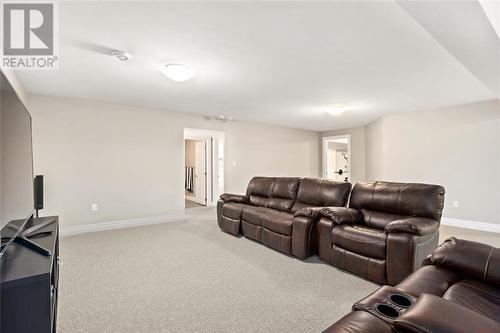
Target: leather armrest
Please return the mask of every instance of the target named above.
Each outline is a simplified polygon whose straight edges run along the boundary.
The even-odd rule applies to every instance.
[[[395,320],[394,325],[398,332],[407,333],[427,333],[431,332],[448,333],[470,333],[474,332],[489,333],[500,332],[500,324],[486,316],[455,303],[446,300],[440,297],[428,294],[423,294],[414,306],[413,306],[401,316]]]
[[[292,224],[292,254],[300,259],[304,259],[308,257],[313,254],[317,253],[317,242],[316,223],[316,219],[306,216],[294,216]]]
[[[431,255],[427,255],[429,256],[426,256],[422,262],[422,266],[426,266],[433,265],[431,258]]]
[[[427,235],[437,231],[439,228],[439,222],[433,219],[417,217],[410,217],[407,218],[390,222],[385,226],[385,231],[388,233],[393,233],[402,232],[411,234],[419,236]]]
[[[455,237],[451,237],[444,242],[432,253],[431,260],[434,265],[452,270],[466,277],[486,282],[500,287],[500,248],[495,248],[487,244],[480,243],[467,240],[456,239]]]
[[[236,194],[225,193],[220,196],[220,198],[223,200],[227,202],[246,203],[250,202],[249,201],[249,198],[247,197],[249,196]]]
[[[360,211],[351,208],[341,207],[324,207],[320,212],[321,216],[326,217],[332,220],[334,224],[338,225],[345,224],[356,224],[363,223],[363,217]]]
[[[320,216],[321,209],[325,208],[323,207],[307,207],[295,212],[294,216],[297,217],[305,217],[314,219]]]

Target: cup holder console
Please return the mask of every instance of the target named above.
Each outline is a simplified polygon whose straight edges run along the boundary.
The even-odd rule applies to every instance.
[[[394,304],[395,305],[405,308],[409,308],[413,303],[413,301],[408,296],[401,294],[390,294],[388,298],[390,302]]]
[[[399,317],[399,311],[395,308],[389,304],[377,303],[374,307],[375,310],[380,314],[391,319],[395,319],[395,318]]]
[[[380,288],[372,294],[364,299],[353,305],[353,310],[359,310],[368,312],[391,324],[400,316],[411,308],[412,306],[418,299],[408,294],[403,293],[399,290],[390,286],[385,286]]]

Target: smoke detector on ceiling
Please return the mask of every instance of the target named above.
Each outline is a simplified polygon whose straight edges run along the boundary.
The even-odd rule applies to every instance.
[[[130,54],[120,50],[115,50],[111,52],[111,55],[116,59],[122,61],[126,61],[130,59]]]
[[[222,114],[215,117],[215,119],[219,121],[225,122],[228,121],[232,121],[234,120],[233,117],[227,117],[227,118]]]

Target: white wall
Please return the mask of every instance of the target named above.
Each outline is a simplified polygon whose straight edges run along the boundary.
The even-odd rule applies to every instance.
[[[102,103],[85,100],[33,95],[28,95],[33,121],[35,173],[45,175],[45,208],[43,214],[56,214],[61,216],[62,227],[142,217],[181,213],[184,208],[184,181],[183,128],[197,128],[221,130],[226,131],[226,191],[243,193],[250,178],[255,175],[278,176],[319,176],[319,133],[238,121],[223,123],[198,116],[175,113],[162,110]],[[99,212],[90,212],[91,203],[99,203]]]
[[[383,138],[383,123],[384,119],[382,118],[366,126],[365,131],[365,139],[366,161],[366,180],[382,180],[386,179],[384,173],[384,169],[383,164],[386,159],[384,155]]]
[[[344,135],[351,135],[351,161],[352,183],[354,184],[358,181],[364,180],[366,176],[365,164],[365,127],[358,127],[354,128],[351,128],[331,131],[319,133],[321,137]]]
[[[399,114],[387,116],[366,127],[367,179],[380,179],[392,181],[433,183],[443,185],[446,190],[446,199],[444,216],[468,220],[500,224],[500,100],[495,100],[441,109]],[[454,200],[459,201],[459,208],[453,208],[451,204]]]
[[[0,69],[11,85],[16,92],[19,98],[23,103],[26,107],[27,103],[27,95],[17,76],[14,71],[6,69],[0,68]],[[0,50],[0,54],[2,52],[1,48]]]

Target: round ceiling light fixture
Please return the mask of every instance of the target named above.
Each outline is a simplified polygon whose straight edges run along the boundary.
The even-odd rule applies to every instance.
[[[334,116],[338,116],[346,112],[347,111],[347,107],[343,105],[335,105],[331,107],[326,111],[331,115]]]
[[[170,79],[177,82],[182,82],[187,81],[193,78],[195,74],[193,69],[190,67],[186,65],[180,64],[168,64],[162,67],[162,73]]]
[[[130,54],[120,50],[115,50],[111,52],[111,55],[116,59],[122,61],[126,61],[130,59]]]

